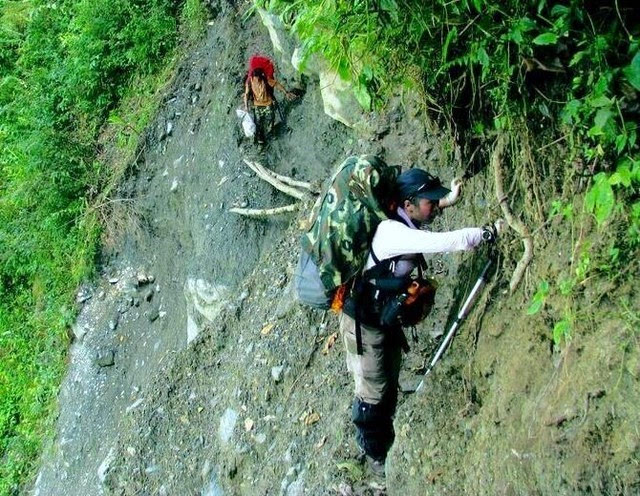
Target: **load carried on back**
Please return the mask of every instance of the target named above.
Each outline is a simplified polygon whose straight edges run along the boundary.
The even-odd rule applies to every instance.
[[[301,238],[302,251],[296,276],[296,289],[300,301],[315,308],[329,309],[337,290],[356,276],[364,267],[373,235],[378,224],[395,210],[395,182],[400,172],[400,166],[388,166],[381,158],[366,155],[361,157],[351,156],[339,165],[328,186],[314,206],[311,227]]]

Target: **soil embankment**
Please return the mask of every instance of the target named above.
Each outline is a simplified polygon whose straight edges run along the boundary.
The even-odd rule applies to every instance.
[[[307,180],[324,181],[335,164],[354,153],[381,153],[389,162],[427,166],[446,180],[464,172],[451,138],[437,132],[411,100],[399,101],[380,116],[371,116],[368,133],[359,135],[324,114],[317,81],[283,80],[286,87],[300,89],[301,98],[285,106],[286,121],[263,149],[241,141],[234,109],[240,106],[246,61],[252,53],[272,51],[268,33],[255,16],[242,26],[239,13],[227,5],[212,22],[201,46],[182,64],[153,129],[148,132],[144,153],[118,193],[131,203],[129,227],[105,254],[100,279],[82,290],[83,308],[77,323],[68,374],[61,392],[58,432],[35,485],[35,494],[99,495],[373,494],[356,461],[350,422],[351,380],[345,369],[335,317],[303,309],[293,301],[292,276],[298,253],[299,220],[293,214],[267,220],[250,220],[227,212],[232,206],[276,207],[291,201],[257,178],[243,163],[244,158],[255,160],[279,173]],[[548,321],[524,316],[527,299],[521,292],[511,296],[506,291],[513,264],[509,252],[448,355],[430,377],[422,394],[402,397],[396,420],[397,440],[387,464],[390,494],[623,494],[638,489],[638,357],[636,334],[615,331],[629,327],[626,321],[608,313],[613,305],[600,295],[592,334],[559,352],[552,347]],[[436,307],[406,359],[401,381],[416,383],[428,357],[485,259],[482,251],[434,258],[429,261],[440,284]],[[497,216],[490,172],[484,169],[468,180],[462,204],[443,215],[433,229],[441,230],[484,223]],[[552,256],[564,240],[561,225],[539,244],[533,270],[550,278],[559,271]],[[631,309],[638,307],[633,287],[610,288],[610,298],[630,298]],[[596,326],[606,321],[612,329],[605,340]]]

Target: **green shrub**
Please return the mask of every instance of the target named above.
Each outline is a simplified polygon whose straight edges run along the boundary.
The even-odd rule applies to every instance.
[[[31,474],[44,437],[51,427],[56,395],[64,369],[64,359],[68,343],[67,330],[74,317],[73,297],[79,282],[93,271],[100,233],[94,210],[86,208],[110,181],[110,170],[96,159],[96,142],[109,114],[116,111],[124,95],[130,98],[132,83],[150,103],[155,92],[148,86],[164,84],[169,75],[162,72],[177,43],[182,2],[161,0],[64,0],[55,2],[0,0],[0,187],[0,372],[0,495],[15,494]],[[132,117],[141,127],[150,119],[151,104],[142,104],[142,115]],[[202,4],[188,0],[192,11]]]
[[[429,107],[456,129],[463,143],[499,132],[520,135],[522,122],[529,128],[526,134],[552,136],[551,143],[565,143],[565,163],[558,184],[586,183],[588,188],[582,205],[574,205],[575,186],[555,193],[559,196],[544,206],[574,222],[580,231],[590,229],[592,216],[603,241],[593,248],[591,271],[611,266],[612,252],[617,260],[634,260],[640,246],[640,203],[636,200],[640,183],[640,156],[638,149],[640,70],[640,18],[629,4],[570,1],[556,4],[545,0],[507,1],[470,0],[425,2],[417,0],[256,0],[254,4],[277,12],[300,40],[305,58],[319,52],[342,77],[353,82],[355,95],[365,109],[382,105],[401,84],[421,91]],[[571,335],[572,319],[563,314],[551,334],[557,344]],[[541,309],[547,294],[557,289],[540,286],[528,310],[533,314]],[[559,289],[563,297],[571,298],[571,292],[587,277],[572,274]],[[521,211],[536,210],[526,203],[526,187],[520,187]],[[521,167],[514,155],[511,176],[522,177]]]

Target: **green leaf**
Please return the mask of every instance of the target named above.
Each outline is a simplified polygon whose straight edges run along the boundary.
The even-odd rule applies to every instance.
[[[603,129],[607,123],[609,119],[614,113],[608,108],[602,108],[597,111],[594,121],[595,125],[601,129]]]
[[[553,331],[553,339],[555,344],[558,345],[561,343],[562,338],[568,339],[570,334],[571,326],[569,320],[563,319],[555,324]]]
[[[481,12],[483,4],[483,0],[472,0],[472,2],[475,8],[478,12]]]
[[[541,310],[543,303],[544,302],[540,299],[533,301],[528,308],[526,312],[527,315],[533,315],[537,313]]]
[[[598,173],[594,179],[594,183],[585,196],[585,206],[588,212],[594,213],[597,221],[600,226],[610,215],[613,210],[615,198],[611,186],[605,173]]]
[[[563,296],[566,296],[570,294],[573,289],[575,285],[575,281],[572,279],[564,279],[558,283],[558,285],[560,292]]]
[[[628,65],[623,71],[626,77],[629,82],[635,89],[640,91],[640,51],[636,53],[629,66]]]
[[[609,179],[609,184],[614,185],[621,184],[626,187],[631,187],[632,175],[628,165],[626,164],[622,164],[618,166],[616,171]]]
[[[555,16],[559,16],[567,14],[569,12],[569,8],[563,5],[554,5],[552,9],[551,10],[551,15],[555,17]]]
[[[587,54],[587,52],[585,51],[580,51],[576,53],[575,53],[571,60],[568,67],[572,67],[579,63]]]
[[[543,46],[546,45],[551,45],[556,43],[558,38],[556,34],[551,32],[547,32],[536,37],[533,41],[534,44]]]
[[[533,315],[539,312],[544,304],[546,298],[549,292],[549,284],[547,280],[542,280],[539,285],[537,290],[532,299],[532,302],[528,308],[526,312],[527,315]]]
[[[563,122],[567,124],[572,124],[577,116],[578,118],[578,113],[582,106],[582,102],[578,100],[574,99],[567,103],[562,111],[561,116]]]
[[[343,80],[348,81],[351,79],[350,66],[348,61],[346,57],[341,57],[338,62],[337,70],[339,75]]]
[[[371,108],[372,101],[371,96],[367,88],[364,84],[358,84],[353,87],[354,94],[358,102],[364,110],[369,111]]]
[[[633,181],[640,182],[640,160],[633,160],[632,162],[631,175]]]
[[[458,32],[455,26],[450,30],[449,30],[445,39],[442,49],[442,60],[444,63],[447,59],[449,44],[457,39]]]
[[[617,136],[615,141],[616,151],[619,154],[623,151],[627,143],[627,137],[625,134],[621,134]]]
[[[595,108],[597,108],[609,106],[612,104],[612,100],[608,98],[605,96],[600,96],[589,100],[589,105]]]
[[[484,47],[480,47],[477,53],[477,59],[483,67],[484,68],[485,68],[489,67],[490,61],[489,57]]]

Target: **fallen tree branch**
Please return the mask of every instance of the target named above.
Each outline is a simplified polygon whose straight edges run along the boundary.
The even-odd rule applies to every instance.
[[[230,212],[245,216],[257,218],[266,217],[280,214],[285,213],[289,213],[294,212],[300,208],[300,204],[295,203],[286,206],[273,208],[261,209],[233,208],[229,209],[229,213]]]
[[[275,177],[273,172],[256,162],[251,162],[245,159],[244,161],[258,176],[260,178],[264,180],[280,191],[301,201],[305,197],[305,193],[293,187],[283,183],[283,181]]]
[[[504,134],[500,134],[497,138],[491,161],[494,173],[496,194],[504,216],[508,224],[521,236],[524,247],[524,252],[513,273],[510,283],[510,292],[513,293],[519,284],[527,267],[533,258],[533,242],[531,233],[527,226],[519,219],[514,216],[507,202],[507,197],[504,192],[504,175],[502,165],[506,138]]]
[[[313,187],[311,183],[303,181],[296,180],[280,174],[274,172],[267,169],[265,169],[269,172],[277,179],[282,182],[291,186],[303,188],[314,194],[320,193]]]

